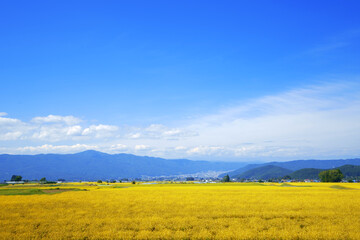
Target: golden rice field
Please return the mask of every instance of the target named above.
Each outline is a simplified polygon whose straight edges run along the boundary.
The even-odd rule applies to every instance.
[[[42,189],[55,188],[26,185],[22,186],[6,186],[0,187],[0,239],[360,239],[360,183],[319,183],[265,184],[244,183],[212,184],[159,184],[155,185],[135,184],[116,184],[101,186],[92,186],[88,183],[78,184],[69,184],[59,185],[60,189],[77,188],[77,191],[47,191],[48,194],[20,195],[1,195],[16,190]]]

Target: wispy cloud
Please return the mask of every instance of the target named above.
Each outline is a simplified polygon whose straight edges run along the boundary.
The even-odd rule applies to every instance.
[[[67,116],[51,115],[47,115],[49,116],[41,117],[34,117],[32,120],[32,122],[39,123],[64,123],[68,125],[72,125],[77,124],[81,122],[81,119],[77,118],[73,116]]]
[[[170,128],[161,124],[151,124],[150,126],[143,128],[132,128],[129,133],[128,133],[124,136],[126,137],[134,139],[158,139],[177,140],[188,137],[196,136],[197,132],[195,131],[182,128],[183,129],[177,128]]]
[[[198,130],[197,142],[204,146],[223,146],[235,155],[243,155],[276,156],[294,155],[299,157],[318,156],[328,156],[333,155],[336,148],[343,155],[346,148],[349,154],[356,154],[359,150],[360,137],[357,135],[360,131],[360,89],[358,83],[335,83],[298,89],[274,96],[266,96],[231,108],[225,109],[217,114],[206,116],[196,120],[189,128]],[[244,146],[241,142],[252,142],[252,146]],[[214,150],[210,147],[209,152]]]
[[[206,115],[183,122],[175,127],[155,124],[145,127],[100,124],[96,125],[86,125],[86,121],[70,116],[59,116],[35,117],[31,122],[24,122],[18,119],[11,118],[4,114],[0,115],[0,140],[9,146],[0,149],[5,152],[74,152],[90,148],[113,153],[122,152],[172,158],[179,158],[184,157],[198,159],[232,160],[239,159],[247,160],[256,159],[282,159],[354,157],[360,154],[360,85],[357,79],[351,82],[338,82],[305,87],[275,95],[271,95],[235,104],[231,107],[221,109],[215,114]],[[15,146],[11,142],[24,147]],[[54,144],[60,142],[66,144]]]
[[[360,29],[353,29],[351,30],[345,31],[334,36],[326,40],[325,39],[323,43],[317,45],[312,48],[307,50],[308,51],[303,52],[304,55],[312,55],[317,56],[321,55],[326,54],[335,50],[347,47],[351,45],[355,42],[358,42],[358,39],[360,35]]]
[[[17,153],[54,153],[52,152],[62,153],[77,152],[87,150],[97,150],[99,146],[93,145],[82,144],[66,145],[59,145],[43,144],[45,145],[36,146],[32,146],[18,147],[14,149]]]
[[[331,43],[320,45],[306,51],[304,54],[315,55],[317,55],[329,52],[330,51],[345,47],[351,44],[348,42],[334,42],[336,43]]]

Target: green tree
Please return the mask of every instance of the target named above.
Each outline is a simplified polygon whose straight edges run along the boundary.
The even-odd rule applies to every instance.
[[[40,183],[46,183],[47,181],[45,177],[44,177],[40,179]]]
[[[291,176],[289,175],[284,176],[282,179],[287,180],[291,180]]]
[[[14,175],[11,177],[11,181],[21,181],[22,180],[22,176],[18,175]]]
[[[223,177],[222,181],[225,182],[230,182],[230,178],[229,175],[227,175]]]
[[[339,169],[335,169],[333,170],[329,170],[323,171],[319,173],[319,177],[322,183],[323,182],[339,182],[345,177]]]
[[[102,183],[102,180],[98,180],[97,183]]]

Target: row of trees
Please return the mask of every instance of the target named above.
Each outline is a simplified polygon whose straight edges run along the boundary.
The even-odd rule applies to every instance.
[[[334,169],[332,170],[326,170],[319,173],[319,177],[321,182],[339,182],[345,177],[339,169]],[[230,178],[229,175],[227,175],[223,177],[222,182],[230,182]],[[287,175],[281,179],[291,179],[291,177]]]
[[[321,182],[339,182],[345,177],[339,169],[334,169],[332,170],[326,170],[319,173],[319,177]],[[22,176],[18,175],[14,175],[11,177],[11,181],[20,181],[22,180]],[[223,177],[222,182],[230,182],[230,178],[229,175],[227,175]],[[40,178],[40,183],[47,183],[47,181],[45,177],[41,179]],[[282,179],[291,179],[290,176],[286,176]],[[96,182],[101,183],[102,183],[101,179]],[[112,182],[116,182],[114,179],[113,181],[109,181]],[[190,178],[187,178],[187,180],[190,180]],[[194,180],[194,178],[191,178],[191,180]]]
[[[22,176],[18,175],[12,175],[11,180],[11,181],[15,181],[17,182],[22,181]],[[40,179],[40,183],[48,183],[48,182],[45,177]],[[27,181],[29,180],[24,180]]]

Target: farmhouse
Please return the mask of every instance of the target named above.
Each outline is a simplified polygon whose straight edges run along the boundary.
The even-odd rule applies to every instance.
[[[6,181],[7,184],[24,184],[24,181]]]

